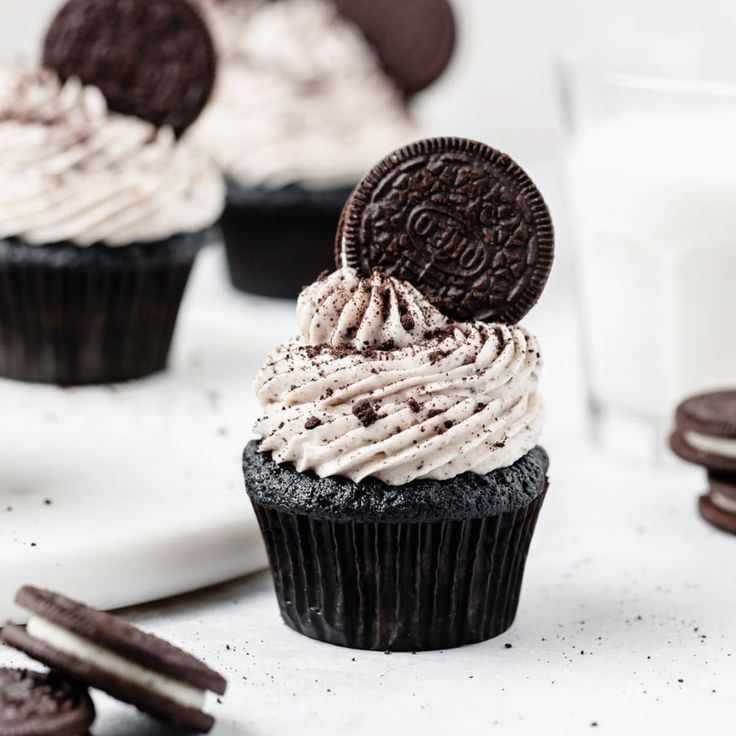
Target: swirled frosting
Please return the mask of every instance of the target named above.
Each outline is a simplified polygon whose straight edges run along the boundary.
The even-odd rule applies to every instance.
[[[158,129],[143,120],[108,112],[103,96],[95,87],[85,87],[73,79],[62,85],[50,71],[26,68],[12,68],[0,72],[0,237],[14,237],[35,245],[68,241],[83,247],[97,243],[114,246],[165,239],[177,233],[196,231],[215,223],[223,207],[224,187],[218,170],[208,157],[184,140],[177,141],[169,128]]]
[[[370,278],[360,278],[354,270],[346,267],[306,288],[297,305],[301,333],[270,356],[256,379],[256,391],[265,411],[255,426],[262,452],[270,452],[277,463],[293,463],[299,472],[313,471],[319,476],[345,476],[357,482],[371,475],[390,485],[401,485],[416,479],[447,479],[468,471],[480,474],[511,465],[537,444],[543,420],[543,410],[537,388],[541,359],[536,341],[524,328],[500,324],[456,323],[444,317],[412,286],[375,271]]]
[[[418,130],[409,117],[403,97],[385,73],[363,35],[326,0],[284,0],[275,3],[264,0],[198,0],[210,21],[221,59],[218,81],[211,103],[195,127],[195,136],[212,154],[228,175],[246,186],[278,188],[295,182],[313,188],[352,185],[387,152],[418,138]]]

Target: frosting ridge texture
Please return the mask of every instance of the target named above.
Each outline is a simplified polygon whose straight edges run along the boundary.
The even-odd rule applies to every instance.
[[[0,72],[0,237],[14,237],[30,244],[40,245],[67,241],[83,247],[98,243],[113,246],[162,240],[176,234],[198,231],[216,222],[224,203],[224,185],[214,163],[185,140],[177,141],[169,128],[158,129],[149,123],[133,117],[109,113],[100,91],[93,87],[85,87],[73,78],[62,85],[51,71],[15,67]]]
[[[261,452],[270,452],[277,463],[291,462],[299,472],[311,470],[321,477],[342,476],[357,482],[371,475],[390,485],[401,485],[416,479],[447,479],[468,471],[482,475],[512,464],[538,443],[544,413],[537,388],[541,359],[535,338],[521,327],[499,324],[459,323],[446,319],[413,286],[376,272],[363,279],[351,268],[342,269],[307,288],[300,297],[298,309],[301,334],[271,355],[256,379],[256,391],[265,411],[256,426]]]

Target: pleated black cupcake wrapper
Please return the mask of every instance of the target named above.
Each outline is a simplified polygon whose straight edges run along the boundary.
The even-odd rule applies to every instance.
[[[109,383],[142,377],[165,369],[180,304],[197,249],[182,258],[156,256],[152,258],[130,257],[124,252],[103,256],[98,263],[86,256],[63,258],[13,257],[0,261],[0,376],[19,380],[70,385]]]
[[[322,520],[271,509],[252,501],[266,544],[280,608],[285,622],[299,633],[322,641],[353,648],[400,651],[417,651],[449,648],[490,639],[508,629],[515,620],[526,558],[545,492],[519,511],[479,519],[425,523],[350,523]]]

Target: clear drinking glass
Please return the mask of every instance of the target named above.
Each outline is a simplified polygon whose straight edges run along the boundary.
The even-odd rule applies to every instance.
[[[579,48],[564,56],[561,65],[562,90],[568,130],[566,169],[570,219],[577,252],[581,317],[584,330],[591,415],[596,436],[608,445],[618,445],[653,460],[666,456],[666,439],[675,406],[685,395],[736,384],[736,55],[731,48],[679,39],[633,39],[591,48]]]

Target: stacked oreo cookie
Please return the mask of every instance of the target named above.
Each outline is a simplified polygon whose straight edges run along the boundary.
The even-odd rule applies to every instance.
[[[87,686],[99,689],[163,722],[191,733],[206,733],[214,726],[214,718],[202,711],[207,691],[223,695],[226,689],[226,680],[193,656],[150,634],[145,633],[118,617],[99,611],[56,593],[27,586],[19,591],[15,601],[31,615],[27,627],[7,623],[1,633],[2,642],[53,668],[48,674],[8,669],[0,670],[0,736],[84,736],[95,717],[94,706],[87,691]]]
[[[736,534],[736,390],[713,392],[692,397],[684,401],[678,408],[676,414],[676,426],[670,441],[673,451],[684,460],[703,467],[708,471],[709,491],[699,498],[699,510],[702,517],[714,526],[729,533]]]

